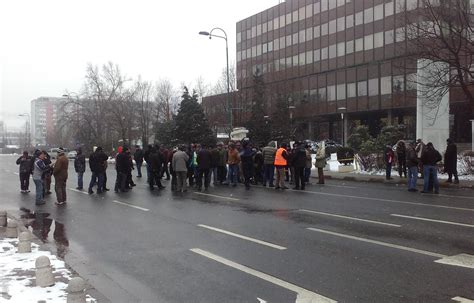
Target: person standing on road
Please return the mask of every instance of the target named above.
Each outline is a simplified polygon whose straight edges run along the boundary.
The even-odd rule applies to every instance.
[[[43,161],[47,168],[43,174],[44,188],[45,195],[48,195],[52,193],[51,190],[51,178],[53,170],[52,167],[52,163],[50,155],[44,150],[42,151],[45,155],[45,157]]]
[[[141,178],[142,176],[142,174],[141,169],[144,157],[143,151],[138,144],[136,147],[134,154],[134,159],[136,164],[137,170],[137,178]]]
[[[166,174],[166,180],[170,180],[169,164],[169,160],[168,162],[170,151],[165,147],[161,147],[160,150],[161,155],[162,153],[163,159],[163,166],[161,172],[161,177],[159,178],[163,178],[164,174]]]
[[[392,166],[394,158],[394,153],[392,147],[389,145],[387,145],[385,150],[384,157],[385,162],[386,166],[386,180],[391,180],[391,174]]]
[[[250,189],[250,179],[252,178],[253,174],[253,159],[254,153],[250,145],[249,139],[245,138],[242,142],[242,148],[239,154],[240,159],[242,164],[242,168],[245,188],[248,190]]]
[[[217,167],[218,181],[221,185],[226,181],[227,175],[227,151],[225,147],[224,149],[224,145],[222,141],[217,144],[217,149],[219,153],[219,158]]]
[[[406,164],[408,168],[408,191],[413,192],[419,191],[416,188],[418,173],[418,158],[415,150],[415,146],[413,142],[411,142],[406,150]]]
[[[150,171],[151,175],[150,177],[149,184],[150,190],[154,190],[155,183],[160,190],[165,188],[166,187],[161,184],[161,170],[164,162],[163,155],[161,154],[159,146],[155,144],[151,151],[150,156],[149,154],[150,166]]]
[[[319,146],[318,150],[317,150],[315,158],[316,158],[315,163],[315,165],[318,171],[318,184],[323,184],[325,183],[324,174],[324,169],[327,163],[326,164],[326,160],[325,141],[322,141],[321,146]]]
[[[293,156],[291,164],[293,166],[295,175],[294,176],[294,181],[295,185],[294,190],[304,190],[305,188],[304,170],[306,166],[306,151],[302,142],[295,142],[294,144],[295,148],[294,149]]]
[[[97,193],[99,194],[104,192],[105,184],[105,171],[107,163],[108,158],[103,151],[102,147],[99,146],[89,157],[89,163],[90,169],[92,173],[91,180],[89,186],[88,193],[93,195],[93,189],[92,191],[93,186],[97,184]]]
[[[207,192],[210,184],[210,174],[211,174],[210,170],[211,166],[212,158],[211,152],[210,152],[203,143],[198,150],[196,159],[197,165],[198,176],[197,177],[197,187],[198,191],[202,191],[203,179],[204,176],[204,188]]]
[[[57,159],[54,165],[53,173],[55,180],[55,191],[57,199],[56,205],[64,205],[66,202],[66,184],[68,176],[68,169],[69,161],[65,154],[63,149],[60,147],[58,151]]]
[[[263,184],[264,188],[267,184],[268,181],[269,188],[270,187],[274,187],[274,174],[275,168],[274,164],[275,160],[275,157],[277,150],[275,141],[270,141],[267,146],[263,148],[264,168],[264,179]]]
[[[240,157],[239,152],[236,148],[235,144],[233,142],[229,144],[229,146],[227,159],[227,163],[229,168],[228,179],[229,179],[227,184],[231,183],[230,184],[234,187],[238,185],[237,184],[239,176],[239,171]]]
[[[310,184],[310,180],[312,164],[312,159],[311,150],[309,145],[307,145],[305,146],[306,156],[306,165],[304,169],[304,180],[305,184]]]
[[[426,146],[426,147],[421,157],[421,160],[423,164],[423,170],[425,178],[424,179],[424,188],[422,193],[429,193],[429,186],[430,178],[432,178],[435,194],[439,194],[439,183],[437,175],[437,163],[442,160],[441,154],[436,150],[430,141]]]
[[[407,177],[406,158],[406,148],[405,144],[401,139],[397,144],[396,149],[398,165],[398,169],[399,177],[402,178],[402,176]]]
[[[114,190],[116,193],[121,192],[128,192],[128,186],[127,182],[128,176],[128,171],[129,161],[127,153],[126,153],[128,149],[129,148],[126,147],[122,148],[121,152],[117,154],[116,159],[116,180]]]
[[[176,175],[177,179],[177,190],[178,192],[182,192],[186,191],[185,187],[188,169],[188,165],[189,157],[187,153],[185,152],[186,148],[184,145],[180,145],[182,146],[179,146],[179,150],[174,153],[172,160],[172,167]]]
[[[421,161],[421,157],[426,147],[426,146],[422,140],[423,139],[417,139],[416,144],[415,151],[417,154],[418,160],[418,168],[422,179],[424,177],[423,172],[423,165]]]
[[[220,157],[218,148],[216,147],[215,147],[210,150],[211,156],[211,162],[210,173],[212,176],[213,184],[215,187],[218,183],[219,178],[218,177],[218,169],[219,161]]]
[[[24,151],[21,157],[20,157],[16,160],[16,164],[19,165],[19,173],[20,181],[21,193],[26,193],[30,192],[29,189],[29,183],[30,175],[32,172],[32,168],[34,163],[34,159],[30,156],[28,155],[28,151]]]
[[[447,145],[444,157],[444,171],[448,174],[448,178],[447,183],[452,183],[452,177],[454,174],[454,184],[458,184],[459,182],[457,170],[457,147],[455,143],[454,143],[452,139],[448,138],[447,141]]]
[[[147,149],[144,153],[144,159],[146,163],[147,179],[147,183],[151,182],[150,181],[151,175],[151,168],[150,163],[149,156],[152,150],[152,145],[148,145]]]
[[[36,157],[34,161],[33,170],[33,174],[32,178],[35,184],[36,189],[36,193],[35,204],[37,205],[41,205],[45,204],[44,195],[44,179],[43,175],[48,169],[47,165],[43,161],[47,158],[45,152],[41,151],[37,151],[35,154]]]
[[[277,151],[275,157],[274,165],[276,169],[277,173],[276,181],[276,185],[275,189],[279,189],[281,188],[283,190],[288,188],[285,185],[285,169],[287,165],[289,156],[287,150],[286,151],[287,145],[288,144],[284,143],[283,143],[279,149]]]
[[[83,175],[85,171],[86,167],[85,155],[83,155],[82,150],[83,149],[79,148],[77,150],[77,155],[74,161],[74,167],[77,174],[78,186],[75,188],[78,190],[82,190],[83,188]]]

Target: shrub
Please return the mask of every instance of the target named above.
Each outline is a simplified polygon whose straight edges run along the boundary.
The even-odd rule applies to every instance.
[[[369,141],[373,141],[373,138],[370,136],[369,129],[367,126],[362,125],[355,128],[353,133],[351,134],[347,140],[347,145],[357,151],[361,150],[361,146],[366,142]]]
[[[346,165],[353,163],[354,159],[354,151],[352,148],[348,147],[339,147],[337,151],[337,158],[340,163]]]
[[[468,152],[463,153],[460,158],[460,169],[459,174],[461,175],[465,175],[474,174],[474,151],[466,151]]]

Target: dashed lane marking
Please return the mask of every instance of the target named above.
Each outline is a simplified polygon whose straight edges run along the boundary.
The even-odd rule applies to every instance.
[[[149,209],[141,207],[127,203],[116,200],[113,200],[112,202],[117,204],[133,208],[141,210],[146,212],[150,210]]]
[[[248,267],[211,253],[207,251],[202,250],[198,248],[194,248],[189,250],[190,251],[225,265],[241,271],[253,276],[261,279],[286,289],[297,293],[296,303],[311,302],[329,303],[338,302],[331,299],[316,293],[293,284],[275,277]]]
[[[79,190],[72,188],[68,188],[68,190],[69,190],[80,193],[88,195],[88,193],[84,191]]]
[[[211,230],[225,234],[232,236],[255,243],[273,248],[280,250],[286,250],[287,248],[282,246],[271,243],[246,236],[235,233],[207,225],[199,224],[197,226]]]
[[[448,257],[445,255],[431,252],[413,248],[403,246],[380,241],[363,238],[344,234],[334,232],[321,229],[313,228],[310,228],[312,227],[306,229],[317,232],[331,235],[339,237],[346,238],[350,239],[364,242],[383,246],[412,252],[429,256],[439,258],[443,258]]]
[[[404,218],[417,220],[424,221],[439,223],[453,225],[461,226],[465,227],[469,227],[474,228],[474,225],[462,223],[454,222],[450,221],[438,220],[427,218],[420,217],[414,216],[409,216],[397,214],[391,214],[391,216]]]
[[[382,225],[394,227],[401,227],[401,225],[376,221],[358,218],[347,216],[335,214],[327,213],[304,209],[300,209],[297,211],[301,212],[312,213],[321,215],[328,216],[345,219],[364,222],[369,223]]]
[[[192,192],[195,194],[205,196],[213,197],[218,198],[225,199],[233,201],[240,201],[240,199],[236,198],[229,197],[217,195],[205,193],[199,192]]]
[[[461,303],[474,303],[474,300],[472,300],[458,296],[454,297],[451,300]]]

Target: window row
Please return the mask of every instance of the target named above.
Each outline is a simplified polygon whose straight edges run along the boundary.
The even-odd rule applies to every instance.
[[[335,33],[358,25],[365,24],[380,20],[386,17],[393,15],[395,10],[396,13],[402,12],[406,10],[412,10],[417,8],[418,4],[417,0],[395,0],[377,5],[351,15],[341,17],[315,27],[314,37],[317,37]],[[314,14],[343,5],[351,0],[321,0],[323,1],[308,5],[285,15],[277,17],[270,21],[254,26],[246,32],[247,39],[254,38],[269,31],[277,29],[306,18],[312,16],[311,12],[314,5]],[[237,32],[237,43],[242,42],[242,32]]]

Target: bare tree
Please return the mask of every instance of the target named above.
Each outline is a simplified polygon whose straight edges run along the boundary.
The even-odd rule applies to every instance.
[[[422,0],[420,9],[409,12],[407,18],[406,36],[408,40],[406,53],[409,59],[428,59],[428,63],[423,66],[425,78],[410,79],[419,83],[423,83],[425,88],[422,93],[426,95],[428,102],[426,106],[434,111],[438,111],[440,98],[450,89],[455,89],[462,92],[470,104],[474,113],[474,96],[472,88],[472,79],[474,79],[474,41],[473,16],[469,1],[463,0]]]
[[[143,81],[139,78],[135,83],[134,90],[133,99],[135,103],[134,106],[136,109],[136,115],[138,122],[138,128],[141,135],[142,142],[143,146],[148,145],[149,138],[151,137],[152,131],[157,109],[156,104],[153,100],[153,85],[149,82]]]
[[[195,81],[194,89],[197,93],[200,98],[201,98],[205,97],[209,95],[211,91],[210,86],[205,80],[203,76],[199,76]]]
[[[227,93],[227,72],[226,68],[222,68],[221,75],[212,89],[212,94],[216,94],[214,95],[220,94]],[[237,90],[236,79],[236,75],[235,64],[231,64],[229,67],[229,92],[233,92]]]
[[[156,121],[170,121],[172,117],[174,96],[176,93],[170,80],[165,78],[159,80],[156,84],[155,93],[155,99],[157,103]]]

